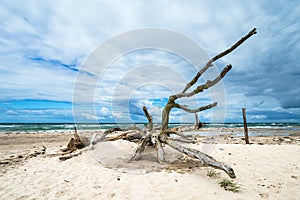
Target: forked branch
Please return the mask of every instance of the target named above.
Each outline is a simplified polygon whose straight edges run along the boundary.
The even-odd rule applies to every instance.
[[[212,66],[212,63],[230,53],[234,50],[249,38],[255,34],[257,33],[256,28],[255,28],[251,30],[247,35],[243,37],[233,45],[231,47],[224,51],[220,53],[208,61],[207,63],[196,75],[189,83],[188,82],[186,86],[183,90],[182,93],[184,93],[192,86],[197,82],[200,77],[208,68]]]
[[[168,129],[169,117],[169,115],[171,111],[174,107],[179,108],[186,111],[186,112],[195,113],[194,111],[198,112],[200,111],[195,111],[198,109],[193,110],[181,105],[176,103],[175,101],[179,98],[186,97],[190,97],[204,91],[204,90],[209,88],[213,86],[219,82],[231,69],[232,67],[230,64],[226,66],[218,76],[213,80],[209,80],[204,84],[200,85],[194,90],[190,92],[186,91],[191,88],[198,80],[203,73],[210,67],[211,67],[213,62],[232,52],[234,50],[249,38],[253,35],[257,33],[255,27],[254,29],[250,31],[247,35],[242,38],[229,48],[226,50],[218,54],[208,61],[206,64],[196,75],[189,83],[187,83],[185,87],[181,93],[173,95],[170,96],[168,101],[163,111],[162,116],[162,121],[161,134],[164,134],[164,131]],[[211,108],[217,105],[214,104],[209,104],[214,106],[208,106],[207,109]]]
[[[181,93],[174,95],[178,98],[186,97],[190,97],[194,95],[204,91],[204,90],[208,89],[218,83],[227,73],[228,72],[232,69],[232,65],[230,64],[226,66],[222,71],[215,79],[211,81],[212,80],[207,80],[207,82],[205,84],[201,85],[199,85],[196,89],[191,92],[187,93]]]

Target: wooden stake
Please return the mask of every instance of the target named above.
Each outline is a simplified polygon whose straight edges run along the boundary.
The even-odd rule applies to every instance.
[[[248,130],[247,126],[246,115],[246,108],[242,108],[243,117],[244,125],[244,130],[245,140],[246,144],[249,144]]]
[[[197,113],[193,113],[195,114],[195,120],[194,129],[197,130],[199,129],[199,121]]]

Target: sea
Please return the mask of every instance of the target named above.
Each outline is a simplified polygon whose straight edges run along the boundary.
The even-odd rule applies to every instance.
[[[110,128],[116,128],[114,127],[124,128],[135,125],[141,128],[145,128],[145,124],[141,123],[134,124],[124,123],[120,124],[112,123],[95,124],[85,123],[73,124],[75,123],[0,123],[0,132],[54,132],[69,132],[73,130],[75,125],[78,130],[106,130]],[[300,135],[300,123],[248,123],[249,135],[256,136],[263,136],[268,135],[277,136],[290,134],[293,135]],[[197,134],[205,136],[228,134],[239,136],[243,136],[243,123],[212,123],[210,124],[205,124],[204,128],[198,131],[194,132],[187,132],[187,134]],[[168,127],[185,126],[191,126],[194,124],[188,123],[171,123]]]

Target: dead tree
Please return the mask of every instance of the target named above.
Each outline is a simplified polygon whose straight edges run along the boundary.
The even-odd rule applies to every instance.
[[[194,90],[190,91],[190,88],[196,84],[203,73],[205,73],[212,65],[215,61],[230,53],[234,50],[249,38],[257,33],[255,28],[229,48],[209,60],[206,64],[196,75],[191,81],[187,83],[184,89],[180,93],[171,95],[169,98],[167,103],[162,112],[162,122],[161,129],[157,131],[153,128],[152,116],[148,112],[145,106],[143,108],[144,113],[149,122],[146,131],[137,130],[137,132],[133,132],[127,129],[127,130],[119,135],[111,137],[105,137],[109,134],[121,129],[109,129],[98,139],[91,141],[92,145],[102,141],[110,141],[120,139],[125,139],[129,140],[130,133],[134,138],[142,139],[129,161],[139,158],[141,153],[144,151],[146,146],[155,146],[157,150],[157,154],[158,162],[163,163],[165,160],[163,144],[167,145],[180,152],[192,158],[200,160],[204,166],[208,166],[225,171],[231,178],[235,178],[236,176],[232,167],[215,160],[214,158],[198,150],[185,147],[179,144],[178,141],[183,142],[193,142],[195,141],[176,130],[168,128],[170,111],[174,108],[177,108],[189,113],[197,113],[217,106],[217,102],[206,105],[199,108],[191,109],[184,105],[182,105],[176,102],[177,99],[191,97],[210,88],[219,82],[230,71],[232,67],[230,64],[226,66],[218,76],[213,80],[207,80],[206,83],[198,85]],[[174,134],[177,138],[172,137]]]
[[[217,106],[217,102],[212,103],[208,105],[195,109],[191,109],[184,105],[182,105],[176,102],[177,99],[190,97],[195,95],[208,89],[216,84],[231,70],[232,66],[231,64],[227,65],[217,77],[213,80],[207,80],[205,84],[201,84],[197,86],[195,90],[190,91],[190,88],[196,84],[201,75],[207,71],[212,65],[215,61],[230,53],[234,50],[249,38],[253,35],[257,33],[255,28],[245,36],[238,41],[232,46],[209,60],[206,64],[196,75],[190,82],[186,84],[185,88],[180,93],[176,94],[170,96],[166,105],[163,110],[162,115],[162,125],[159,134],[150,132],[144,136],[141,143],[137,148],[131,160],[139,158],[139,155],[144,151],[145,147],[152,144],[156,146],[157,152],[158,161],[163,163],[165,159],[162,144],[166,144],[180,152],[185,154],[193,158],[200,160],[204,166],[210,166],[214,168],[220,169],[224,171],[232,178],[236,177],[233,168],[225,164],[219,162],[212,158],[212,157],[197,150],[185,147],[175,142],[173,138],[169,135],[177,133],[174,131],[170,131],[168,127],[169,121],[169,117],[170,113],[173,108],[177,108],[190,113],[195,113],[212,108]],[[144,111],[146,115],[147,116],[146,112]],[[150,122],[149,118],[147,117]]]

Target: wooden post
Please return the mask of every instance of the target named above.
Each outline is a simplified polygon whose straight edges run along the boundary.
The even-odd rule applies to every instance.
[[[197,113],[193,113],[195,114],[195,119],[194,130],[198,130],[199,128],[199,121]]]
[[[244,130],[245,140],[246,144],[249,144],[248,130],[247,126],[246,115],[246,108],[242,108],[243,117],[244,125]]]

